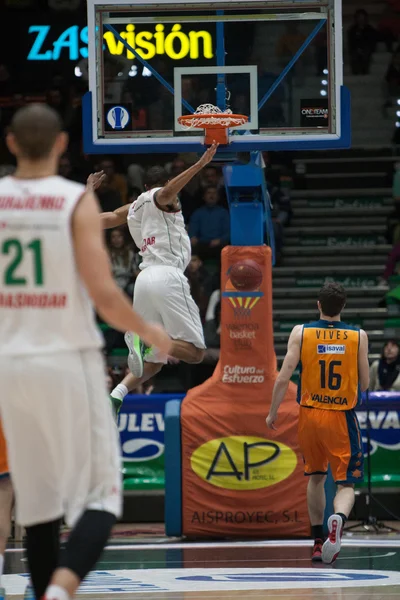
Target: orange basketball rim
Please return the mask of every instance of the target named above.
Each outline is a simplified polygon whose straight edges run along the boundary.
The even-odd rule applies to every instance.
[[[228,128],[237,127],[248,122],[248,117],[240,114],[235,114],[228,110],[224,112],[211,104],[199,106],[194,114],[189,115],[185,115],[178,117],[178,122],[186,129],[193,129],[197,128],[205,130],[205,144],[210,145],[214,142],[224,145],[228,144]]]

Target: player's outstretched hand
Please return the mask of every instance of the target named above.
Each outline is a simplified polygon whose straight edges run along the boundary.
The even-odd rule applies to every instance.
[[[199,160],[199,164],[202,168],[206,166],[207,164],[211,162],[217,151],[217,149],[219,145],[218,143],[214,141],[212,145],[210,146]]]
[[[276,430],[277,429],[275,425],[277,418],[276,416],[269,414],[267,418],[266,419],[267,428],[274,430]]]
[[[172,341],[164,329],[160,325],[148,324],[143,332],[141,332],[140,336],[143,340],[149,347],[154,346],[158,349],[164,354],[169,355],[171,351],[172,347]]]
[[[94,191],[99,188],[101,184],[102,184],[106,177],[106,175],[103,170],[89,175],[86,186],[88,190],[93,191]]]

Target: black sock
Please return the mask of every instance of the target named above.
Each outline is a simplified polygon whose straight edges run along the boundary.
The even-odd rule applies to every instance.
[[[61,559],[61,567],[67,568],[74,572],[82,581],[95,565],[100,557],[107,542],[112,528],[116,521],[116,517],[112,514],[108,512],[96,510],[86,510],[72,531],[70,535]]]
[[[58,567],[60,540],[59,540],[61,520],[54,521],[33,526],[26,527],[26,549],[28,562],[32,583],[35,593],[35,597],[38,599],[42,598],[49,584],[54,571]]]
[[[335,513],[342,518],[343,524],[344,525],[345,525],[348,519],[343,513],[341,513],[337,512],[339,513]]]
[[[315,525],[311,527],[312,531],[312,535],[314,539],[314,540],[321,539],[319,540],[324,540],[323,524],[319,525]]]

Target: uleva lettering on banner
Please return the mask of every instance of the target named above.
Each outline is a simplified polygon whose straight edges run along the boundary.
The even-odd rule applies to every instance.
[[[181,24],[173,24],[171,32],[165,31],[164,24],[157,24],[154,31],[136,31],[135,25],[129,23],[124,31],[120,32],[121,38],[125,40],[129,46],[135,50],[139,56],[146,60],[150,60],[157,55],[165,55],[174,60],[181,60],[188,57],[194,61],[201,56],[206,59],[213,59],[213,40],[211,34],[204,30],[192,30],[187,33],[183,32]],[[81,58],[88,58],[88,27],[80,29],[78,25],[74,25],[68,28],[54,41],[48,39],[51,29],[50,25],[33,25],[29,27],[28,33],[37,34],[28,55],[28,60],[39,61],[59,60],[63,52],[68,52],[69,59],[75,61]],[[111,31],[106,31],[103,36],[108,52],[113,55],[121,55],[125,53],[127,59],[134,60],[135,56],[121,41],[117,39]],[[54,49],[43,49],[49,45]]]
[[[118,428],[120,432],[124,431],[133,432],[152,432],[157,431],[164,432],[165,428],[164,417],[162,413],[119,413]]]
[[[191,468],[200,478],[214,486],[234,490],[253,490],[268,487],[276,484],[290,476],[296,467],[297,459],[295,452],[284,444],[253,436],[233,436],[215,439],[205,443],[194,451],[191,457]]]

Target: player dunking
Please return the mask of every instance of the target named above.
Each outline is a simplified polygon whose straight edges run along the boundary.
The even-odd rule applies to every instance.
[[[360,399],[360,391],[365,391],[369,384],[368,339],[364,331],[341,322],[340,314],[346,303],[345,289],[338,283],[328,283],[321,289],[318,300],[320,320],[309,324],[296,326],[290,335],[287,353],[274,387],[271,409],[267,419],[267,427],[275,429],[279,407],[285,396],[290,379],[296,367],[300,362],[300,380],[298,388],[298,401],[300,405],[299,430],[299,442],[305,464],[305,475],[309,476],[307,499],[314,543],[312,560],[331,564],[340,552],[343,528],[355,501],[354,484],[363,481],[363,446],[355,409]],[[328,520],[329,537],[324,544],[323,523],[326,499],[324,486],[329,464],[338,489],[334,502],[335,513]]]
[[[18,164],[15,175],[0,180],[0,408],[6,437],[17,508],[17,521],[26,528],[28,561],[36,598],[47,600],[67,600],[73,596],[81,581],[97,562],[120,511],[121,495],[119,446],[106,392],[104,370],[100,349],[102,343],[96,326],[88,292],[104,319],[117,329],[136,331],[147,342],[169,353],[171,341],[161,327],[147,324],[134,311],[113,280],[99,222],[98,207],[94,194],[83,186],[56,176],[60,156],[64,153],[68,141],[56,112],[43,105],[31,105],[16,112],[6,141]],[[63,557],[59,558],[59,528],[63,515],[72,529]]]
[[[198,363],[203,360],[205,347],[203,331],[198,308],[191,296],[188,282],[184,272],[191,259],[191,247],[181,210],[178,194],[191,179],[212,160],[219,145],[214,143],[203,155],[198,162],[181,174],[169,181],[166,171],[160,167],[149,168],[146,179],[146,191],[132,204],[126,205],[111,213],[101,214],[103,228],[112,228],[127,223],[132,237],[142,256],[141,271],[135,283],[134,294],[134,307],[142,317],[149,321],[162,324],[173,340],[170,355],[175,358],[188,363]],[[167,360],[167,354],[152,350],[146,354],[139,338],[127,332],[125,339],[129,349],[128,364],[132,372],[113,391],[111,395],[115,411],[118,411],[126,394],[158,373]]]

